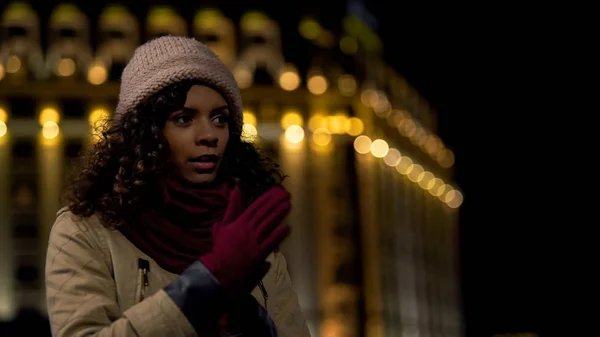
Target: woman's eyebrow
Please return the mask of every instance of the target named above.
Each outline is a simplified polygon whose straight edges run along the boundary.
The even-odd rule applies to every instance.
[[[212,113],[224,113],[229,114],[229,109],[227,105],[223,105],[225,106],[218,107],[212,110]]]

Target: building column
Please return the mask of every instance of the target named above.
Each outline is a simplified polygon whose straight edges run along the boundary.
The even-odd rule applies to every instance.
[[[313,203],[315,211],[315,224],[317,233],[318,279],[318,287],[323,319],[320,326],[320,336],[336,336],[359,337],[360,324],[359,309],[359,298],[360,290],[357,281],[356,264],[357,252],[354,246],[353,225],[351,217],[352,211],[350,207],[348,183],[347,158],[344,139],[333,137],[329,146],[324,148],[311,146],[311,174],[313,178]]]
[[[415,202],[414,210],[415,214],[413,226],[416,237],[415,256],[417,281],[416,285],[417,297],[417,303],[419,314],[419,336],[424,337],[431,337],[430,326],[430,307],[428,289],[428,269],[427,262],[425,258],[426,251],[428,243],[425,236],[426,217],[425,215],[427,211],[424,198],[423,192],[417,184],[412,183],[411,190],[412,197]]]
[[[0,138],[0,242],[0,320],[6,321],[12,319],[16,313],[15,286],[14,264],[13,243],[13,233],[11,203],[12,199],[11,192],[11,181],[10,177],[11,159],[11,144],[8,133]]]
[[[397,228],[396,237],[398,241],[399,251],[399,255],[396,261],[396,271],[399,282],[400,292],[400,310],[402,327],[400,336],[405,337],[416,337],[420,336],[419,329],[420,315],[418,301],[418,294],[417,289],[418,285],[417,270],[419,267],[416,258],[418,242],[415,227],[415,220],[416,216],[415,212],[416,202],[413,195],[414,186],[405,176],[401,176],[399,185],[402,191],[401,197],[402,201],[399,205],[398,210],[399,225]]]
[[[405,248],[402,242],[399,232],[404,224],[403,217],[406,210],[404,206],[404,190],[400,180],[403,178],[396,170],[380,161],[379,165],[382,173],[379,183],[381,190],[384,194],[380,203],[382,217],[381,220],[381,233],[380,238],[381,242],[382,272],[382,290],[384,329],[382,335],[393,337],[401,336],[402,321],[402,315],[400,309],[400,305],[404,290],[403,285],[400,281],[400,275],[396,272],[398,259],[402,258],[402,252]]]
[[[461,289],[460,287],[459,244],[458,209],[452,209],[443,204],[446,213],[445,216],[445,222],[448,227],[448,235],[450,275],[449,293],[451,309],[450,316],[451,332],[447,335],[459,337],[464,335],[464,331],[462,311]]]
[[[38,184],[39,206],[39,242],[40,246],[39,255],[39,267],[41,279],[45,279],[45,267],[47,246],[50,231],[56,219],[56,214],[60,208],[60,195],[63,183],[63,168],[64,152],[62,135],[60,134],[52,139],[46,139],[40,133],[38,143],[39,148],[38,153]],[[39,308],[42,313],[47,313],[46,302],[46,295],[44,281],[40,288],[40,306]]]
[[[363,278],[364,282],[363,286],[365,302],[366,317],[366,337],[380,337],[384,336],[382,312],[383,312],[382,287],[382,271],[381,266],[382,262],[380,242],[380,215],[379,208],[381,188],[377,183],[378,177],[376,158],[368,154],[364,155],[358,154],[357,159],[358,183],[360,196],[362,253],[363,261]]]
[[[289,177],[284,180],[284,185],[292,196],[292,208],[287,220],[292,229],[291,237],[281,246],[283,254],[285,254],[293,284],[299,298],[299,302],[306,317],[308,326],[312,336],[317,336],[319,327],[319,299],[316,285],[317,281],[316,270],[316,239],[314,223],[314,211],[312,203],[312,192],[309,175],[307,171],[308,167],[306,144],[308,140],[304,140],[299,144],[289,143],[282,134],[280,140],[279,161],[283,171]]]

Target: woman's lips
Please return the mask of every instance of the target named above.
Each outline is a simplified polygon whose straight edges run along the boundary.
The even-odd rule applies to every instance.
[[[215,168],[216,167],[216,163],[214,162],[192,162],[190,163],[195,169],[200,170],[211,170]]]

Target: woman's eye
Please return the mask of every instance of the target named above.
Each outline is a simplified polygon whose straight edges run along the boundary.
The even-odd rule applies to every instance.
[[[175,120],[178,124],[186,125],[192,122],[192,118],[190,116],[184,115],[180,115],[176,117]]]
[[[215,121],[219,124],[227,124],[228,120],[228,118],[227,116],[223,114],[220,114],[216,116],[212,119]]]

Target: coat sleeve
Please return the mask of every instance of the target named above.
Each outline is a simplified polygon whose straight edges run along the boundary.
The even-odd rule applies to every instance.
[[[206,296],[206,294],[216,294],[217,284],[209,278],[201,279],[200,285],[189,280],[204,271],[200,265],[185,272],[169,286],[128,309],[123,313],[117,303],[116,290],[108,249],[102,235],[86,224],[85,220],[74,220],[70,212],[59,214],[50,234],[46,259],[46,285],[47,307],[53,337],[100,336],[177,336],[181,337],[196,336],[200,322],[194,322],[189,319],[190,309],[182,309],[191,305],[185,301],[186,294],[192,289],[200,303],[208,309],[215,296]],[[198,310],[193,314],[202,314]]]
[[[287,263],[284,255],[280,252],[274,253],[273,267],[276,272],[274,289],[271,289],[269,296],[269,311],[272,315],[273,320],[277,328],[279,337],[311,337],[306,320],[299,303],[298,297],[292,286],[291,279],[287,267]]]

